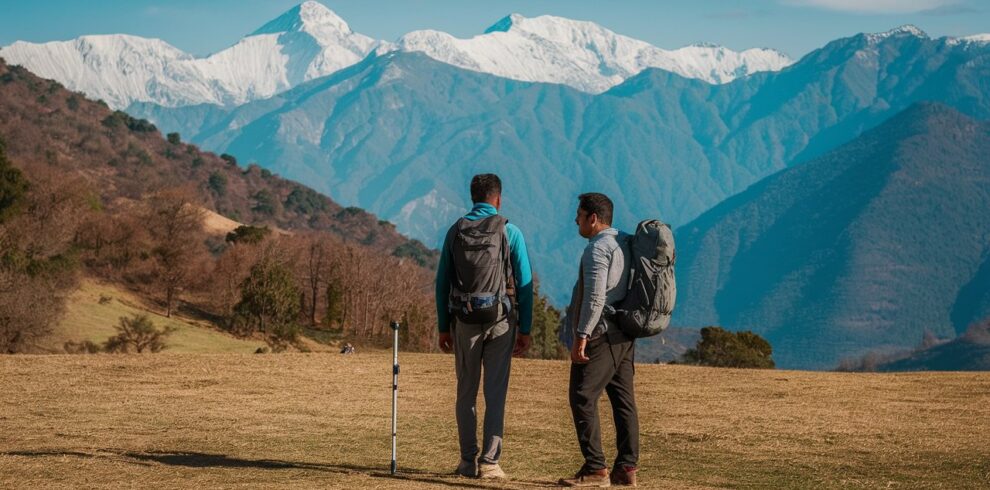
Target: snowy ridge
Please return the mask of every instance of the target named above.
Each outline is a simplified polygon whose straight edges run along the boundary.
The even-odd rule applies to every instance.
[[[400,38],[397,43],[384,43],[352,31],[346,22],[319,2],[308,0],[277,17],[228,48],[204,58],[196,58],[160,40],[124,35],[84,36],[74,40],[39,44],[18,42],[0,49],[0,54],[9,64],[18,64],[43,77],[59,81],[69,88],[103,100],[116,109],[124,109],[136,102],[149,102],[172,108],[206,103],[232,106],[274,95],[309,80],[322,77],[355,64],[371,52],[418,51],[453,66],[518,80],[566,84],[587,92],[600,93],[647,68],[662,68],[683,76],[721,84],[756,72],[778,70],[793,63],[787,56],[771,49],[754,49],[738,52],[714,45],[694,45],[670,51],[618,34],[594,23],[549,16],[529,19],[515,13],[500,20],[482,34],[471,39],[459,39],[440,31],[415,31]]]
[[[367,55],[379,43],[371,38],[353,32],[342,19],[318,2],[308,1],[295,7],[232,46],[205,58],[196,58],[162,41],[127,35],[84,36],[74,40],[40,44],[17,42],[0,50],[0,54],[8,63],[21,65],[42,77],[58,80],[69,88],[103,100],[116,109],[124,109],[134,102],[151,102],[170,107],[208,103],[223,105],[234,105],[271,96],[305,81],[324,76],[355,63]]]
[[[635,39],[620,35],[594,23],[551,16],[526,18],[518,14],[513,14],[498,21],[481,35],[468,39],[459,39],[443,32],[428,30],[411,32],[398,40],[394,49],[422,52],[435,59],[463,68],[526,81],[561,83],[592,93],[602,92],[647,68],[660,68],[686,77],[704,80],[710,83],[726,83],[739,77],[762,71],[777,71],[794,62],[782,53],[768,49],[752,49],[740,52],[709,44],[694,45],[674,50],[665,50]]]
[[[908,24],[890,30],[882,33],[878,33],[866,34],[866,37],[869,41],[874,43],[881,42],[891,37],[904,36],[912,36],[922,38],[929,38],[926,32],[925,32],[916,26]]]
[[[990,33],[983,33],[985,34],[980,34],[968,36],[963,37],[958,39],[967,42],[984,44],[985,43],[990,43]]]

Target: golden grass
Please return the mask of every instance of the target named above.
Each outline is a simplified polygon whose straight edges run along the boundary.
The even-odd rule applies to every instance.
[[[129,317],[135,314],[147,314],[158,328],[170,326],[176,329],[166,340],[167,347],[164,353],[252,353],[259,347],[265,345],[263,341],[240,339],[217,329],[206,322],[201,322],[175,315],[168,318],[148,308],[139,297],[118,287],[87,278],[82,280],[80,287],[69,297],[66,314],[50,336],[46,337],[41,348],[53,352],[61,352],[65,341],[79,342],[87,340],[100,344],[117,333],[115,329],[120,317]],[[101,297],[106,299],[101,305]]]
[[[400,384],[399,477],[389,477],[391,352],[360,352],[352,357],[333,354],[236,355],[0,356],[0,435],[0,488],[149,488],[392,488],[495,487],[499,485],[449,476],[457,460],[452,357],[438,354],[403,354]],[[990,483],[990,373],[857,374],[738,370],[642,365],[637,368],[642,450],[640,478],[645,488],[810,488],[986,488]],[[559,477],[577,470],[580,460],[566,401],[567,362],[524,360],[513,364],[502,467],[514,478],[503,486],[514,488],[548,487]],[[611,425],[605,422],[606,448],[611,448]]]
[[[232,231],[243,224],[221,215],[211,210],[204,208],[200,208],[203,213],[203,227],[206,232],[211,235],[225,236]]]

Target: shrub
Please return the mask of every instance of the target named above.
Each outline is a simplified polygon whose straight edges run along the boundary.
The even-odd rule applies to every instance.
[[[138,119],[133,117],[122,111],[117,110],[102,120],[104,126],[112,129],[120,127],[127,127],[131,132],[145,133],[157,131],[157,126],[144,119]]]
[[[283,204],[286,208],[297,213],[308,215],[318,211],[322,211],[326,209],[326,202],[321,195],[310,189],[302,187],[297,187],[290,192]]]
[[[0,140],[0,223],[7,217],[15,214],[23,201],[28,189],[28,182],[20,170],[9,163],[5,155],[5,151],[4,143]]]
[[[64,343],[63,348],[67,354],[93,354],[101,352],[104,349],[100,345],[88,340],[86,340],[79,342],[75,342],[69,341]]]
[[[259,243],[265,238],[270,235],[271,231],[267,226],[259,227],[248,225],[242,225],[226,235],[226,241],[232,243],[238,243],[255,244]]]
[[[251,208],[254,212],[270,216],[274,215],[276,211],[275,203],[275,199],[271,193],[267,190],[263,189],[254,194],[252,197],[255,201],[255,205]]]
[[[146,349],[155,354],[166,348],[165,339],[175,330],[172,326],[161,329],[156,328],[147,315],[136,314],[129,318],[120,316],[119,323],[116,327],[118,334],[108,339],[104,344],[104,349],[108,352],[118,352],[127,353],[132,348],[138,353],[143,353]]]
[[[210,175],[208,179],[208,187],[218,196],[224,196],[226,191],[227,181],[228,183],[226,176],[218,172],[214,171]]]
[[[421,266],[427,267],[430,266],[433,252],[417,240],[410,240],[396,247],[393,251],[393,256],[404,258],[409,258]]]
[[[682,357],[682,363],[716,367],[749,368],[774,368],[775,364],[771,357],[772,353],[771,345],[764,339],[751,331],[735,332],[730,332],[720,327],[710,326],[701,329],[701,337],[695,348],[688,350]]]
[[[177,145],[181,143],[181,138],[179,133],[177,132],[167,133],[167,140],[170,144]]]

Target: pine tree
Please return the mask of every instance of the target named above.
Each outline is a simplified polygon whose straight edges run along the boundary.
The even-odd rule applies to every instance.
[[[534,289],[533,322],[531,332],[532,341],[528,357],[547,359],[565,359],[568,354],[558,339],[558,330],[560,322],[560,312],[550,304],[548,298],[539,293],[539,285],[537,284]]]
[[[278,260],[274,246],[270,245],[262,253],[260,260],[252,267],[249,275],[242,285],[242,299],[235,309],[240,320],[247,323],[250,329],[260,331],[274,348],[283,347],[286,343],[294,340],[298,332],[297,320],[300,310],[300,292],[290,269],[283,263]]]

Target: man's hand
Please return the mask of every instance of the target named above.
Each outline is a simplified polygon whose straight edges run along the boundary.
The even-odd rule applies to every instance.
[[[439,347],[444,353],[448,353],[452,352],[453,348],[453,341],[451,333],[449,332],[441,332],[439,335]]]
[[[516,357],[521,357],[525,355],[529,349],[531,344],[531,336],[527,334],[519,334],[516,338],[515,344],[512,355]]]
[[[573,363],[581,364],[589,362],[591,360],[585,354],[585,348],[587,344],[587,338],[579,337],[575,338],[573,347],[571,353],[571,359]]]

